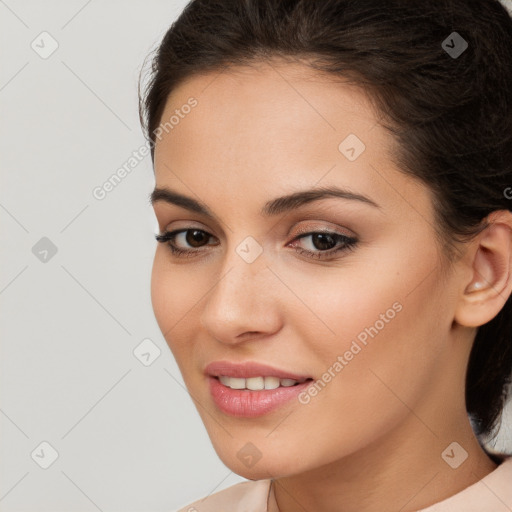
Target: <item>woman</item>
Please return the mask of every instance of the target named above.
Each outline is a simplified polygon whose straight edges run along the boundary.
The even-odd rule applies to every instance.
[[[141,117],[152,148],[156,185],[151,197],[160,230],[153,269],[152,294],[154,312],[220,459],[235,472],[249,480],[195,502],[182,511],[301,511],[503,511],[512,509],[512,457],[490,451],[483,443],[496,433],[512,369],[512,20],[498,0],[321,0],[193,0],[167,32],[154,57],[151,77],[141,103]]]

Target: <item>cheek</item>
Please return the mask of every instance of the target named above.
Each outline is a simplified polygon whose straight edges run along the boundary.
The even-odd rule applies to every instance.
[[[308,339],[315,344],[316,350],[322,360],[327,363],[323,356],[343,353],[351,348],[353,341],[358,341],[362,347],[368,347],[373,341],[380,340],[379,345],[384,345],[394,351],[397,357],[404,352],[404,339],[410,340],[405,345],[405,349],[421,342],[418,338],[424,330],[429,328],[440,313],[446,316],[447,312],[443,310],[443,297],[440,282],[438,254],[435,248],[418,250],[424,244],[412,244],[405,239],[396,239],[395,243],[372,250],[351,255],[340,263],[339,268],[323,268],[305,273],[291,269],[287,282],[294,282],[301,298],[308,307],[309,313],[305,308],[301,328],[308,333]]]
[[[151,277],[151,298],[153,310],[158,324],[162,333],[166,333],[172,326],[176,303],[175,294],[168,292],[172,289],[173,283],[172,274],[166,269],[165,260],[162,254],[162,249],[158,245],[154,258]]]
[[[283,281],[292,283],[297,300],[293,299],[288,305],[289,321],[297,331],[297,339],[309,345],[308,349],[314,352],[316,361],[328,366],[352,347],[355,340],[364,348],[372,339],[383,338],[393,323],[399,322],[405,294],[403,284],[404,278],[412,281],[411,276],[400,276],[399,265],[396,261],[384,263],[387,254],[383,251],[378,255],[374,254],[372,258],[363,258],[354,253],[336,267],[311,267],[306,272],[294,268],[282,269]]]
[[[417,401],[428,386],[428,381],[442,356],[451,321],[449,308],[444,308],[445,300],[436,267],[436,253],[410,254],[398,259],[396,250],[388,256],[384,250],[376,263],[348,265],[337,273],[335,269],[323,269],[324,273],[302,275],[297,287],[310,311],[304,313],[297,327],[307,348],[312,369],[321,381],[315,396],[303,398],[318,401],[318,406],[331,408],[323,400],[328,401],[343,414],[357,418],[356,410],[362,417],[369,411],[389,411],[395,406],[401,408],[402,404],[392,392],[400,390],[404,400]]]
[[[283,439],[287,439],[290,446],[299,445],[307,434],[310,445],[316,446],[314,457],[306,462],[312,466],[323,464],[363,448],[394,429],[410,415],[429,394],[432,376],[443,357],[441,334],[434,340],[430,324],[437,308],[430,306],[428,293],[435,290],[435,281],[430,281],[407,296],[410,290],[398,287],[392,289],[373,287],[373,294],[366,295],[366,289],[343,298],[339,294],[326,295],[320,315],[336,331],[336,337],[322,337],[317,334],[326,330],[313,330],[311,319],[305,320],[301,328],[308,331],[308,348],[305,354],[315,373],[316,385],[309,388],[293,415],[293,421],[285,421],[272,435],[267,449],[270,454],[274,449],[282,452]],[[261,437],[267,442],[267,432]],[[288,456],[292,457],[293,448]]]
[[[166,247],[162,246],[157,248],[154,259],[151,278],[151,298],[154,314],[160,329],[179,365],[180,362],[180,354],[183,349],[191,346],[191,342],[179,344],[174,341],[180,339],[193,340],[193,333],[188,334],[183,331],[191,323],[186,320],[194,313],[193,309],[195,305],[199,304],[204,293],[203,289],[198,283],[194,283],[190,272],[184,272],[169,263]]]

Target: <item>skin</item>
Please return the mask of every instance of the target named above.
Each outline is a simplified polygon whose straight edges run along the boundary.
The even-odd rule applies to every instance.
[[[345,83],[337,83],[302,64],[274,61],[192,77],[171,93],[161,120],[165,121],[192,96],[198,100],[197,106],[157,142],[155,150],[156,186],[172,189],[204,203],[217,216],[212,219],[164,201],[155,201],[154,208],[160,231],[188,228],[205,230],[211,237],[192,247],[181,234],[175,241],[180,248],[202,251],[191,257],[175,257],[164,243],[157,245],[152,276],[152,300],[156,319],[177,362],[218,455],[229,468],[248,479],[275,478],[274,491],[280,512],[303,510],[358,512],[414,511],[447,498],[483,477],[497,467],[478,446],[464,408],[464,379],[475,328],[496,316],[511,293],[511,214],[505,211],[493,213],[491,226],[464,247],[463,255],[450,268],[435,238],[431,190],[395,167],[389,154],[394,140],[378,123],[379,117],[362,91]],[[209,393],[203,367],[215,360],[255,361],[319,379],[365,328],[371,326],[397,301],[403,308],[307,405],[294,400],[270,414],[250,419],[230,417],[217,409]],[[267,200],[301,190],[333,184],[373,199],[378,208],[353,200],[330,197],[273,217],[263,217],[259,210]],[[323,249],[310,237],[298,239],[300,229],[329,231],[357,237],[356,248],[319,260],[297,252],[297,246],[320,254]],[[366,149],[355,161],[349,161],[337,147],[351,132],[364,142]],[[257,240],[264,252],[250,265],[235,250],[248,235]],[[440,454],[455,440],[469,454],[466,460],[454,470]],[[236,453],[250,441],[262,455],[253,467],[247,467]],[[458,447],[454,457],[463,457]]]

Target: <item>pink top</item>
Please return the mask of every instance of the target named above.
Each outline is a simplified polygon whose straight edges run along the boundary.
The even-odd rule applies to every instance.
[[[416,512],[512,512],[512,456],[505,456],[503,461],[497,468],[482,479],[449,498]],[[271,479],[242,482],[195,502],[176,512],[279,512],[271,487]]]

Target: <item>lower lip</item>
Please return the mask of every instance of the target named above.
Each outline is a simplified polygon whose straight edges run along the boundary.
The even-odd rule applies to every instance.
[[[209,379],[210,392],[215,403],[222,412],[231,416],[248,418],[261,416],[270,413],[294,399],[311,384],[311,380],[292,386],[286,387],[279,387],[274,389],[254,391],[245,389],[241,390],[233,389],[223,385],[218,379],[210,376]]]

